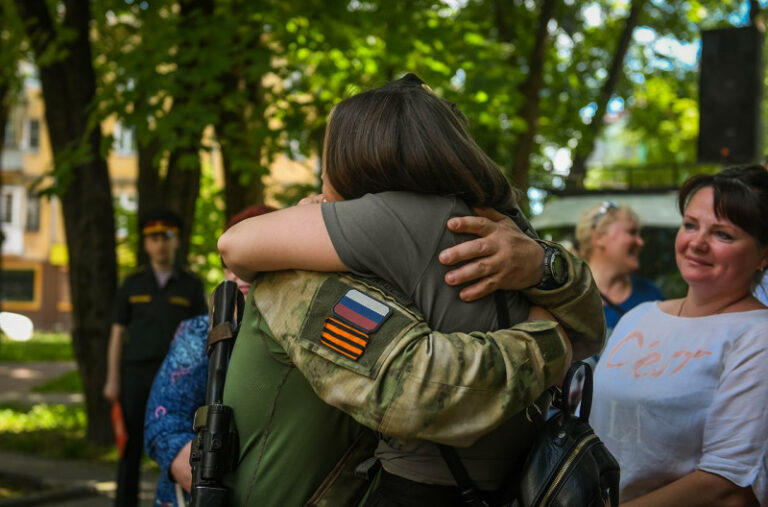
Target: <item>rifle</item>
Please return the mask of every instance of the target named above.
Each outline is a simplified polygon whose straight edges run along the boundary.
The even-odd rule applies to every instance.
[[[222,483],[223,475],[234,468],[237,459],[238,447],[237,437],[232,420],[232,409],[222,403],[224,384],[228,363],[243,315],[244,298],[236,283],[231,281],[225,281],[218,285],[213,294],[210,315],[210,325],[206,352],[209,357],[209,367],[206,396],[206,404],[198,409],[195,415],[194,428],[197,433],[192,445],[190,456],[192,470],[191,507],[212,507],[226,505],[227,490]]]

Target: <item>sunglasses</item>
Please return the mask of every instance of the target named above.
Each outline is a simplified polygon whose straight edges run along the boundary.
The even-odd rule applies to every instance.
[[[591,229],[594,230],[597,226],[600,220],[607,214],[614,210],[618,209],[619,205],[613,201],[603,201],[600,207],[597,212],[594,216],[592,222]]]

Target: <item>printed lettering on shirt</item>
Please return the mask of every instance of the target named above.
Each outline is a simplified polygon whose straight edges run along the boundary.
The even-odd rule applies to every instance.
[[[661,343],[657,339],[646,344],[646,340],[642,332],[636,330],[631,332],[611,349],[606,356],[605,367],[609,369],[620,368],[631,368],[635,378],[651,377],[658,378],[665,374],[675,375],[687,366],[691,360],[711,355],[711,351],[701,349],[691,350],[681,348],[665,355],[655,348]]]

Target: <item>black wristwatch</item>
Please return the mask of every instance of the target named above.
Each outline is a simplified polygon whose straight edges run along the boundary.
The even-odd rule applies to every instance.
[[[565,284],[568,278],[567,264],[561,251],[557,248],[541,240],[535,240],[541,245],[544,250],[543,269],[543,273],[541,281],[535,287],[536,289],[549,290],[560,288]]]

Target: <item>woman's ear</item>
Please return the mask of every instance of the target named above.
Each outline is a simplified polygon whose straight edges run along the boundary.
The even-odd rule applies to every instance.
[[[591,233],[591,243],[593,252],[598,249],[601,249],[605,247],[606,235],[604,231],[593,230]]]
[[[762,247],[762,257],[761,262],[759,265],[758,271],[760,271],[765,272],[768,267],[768,246],[764,247]]]

